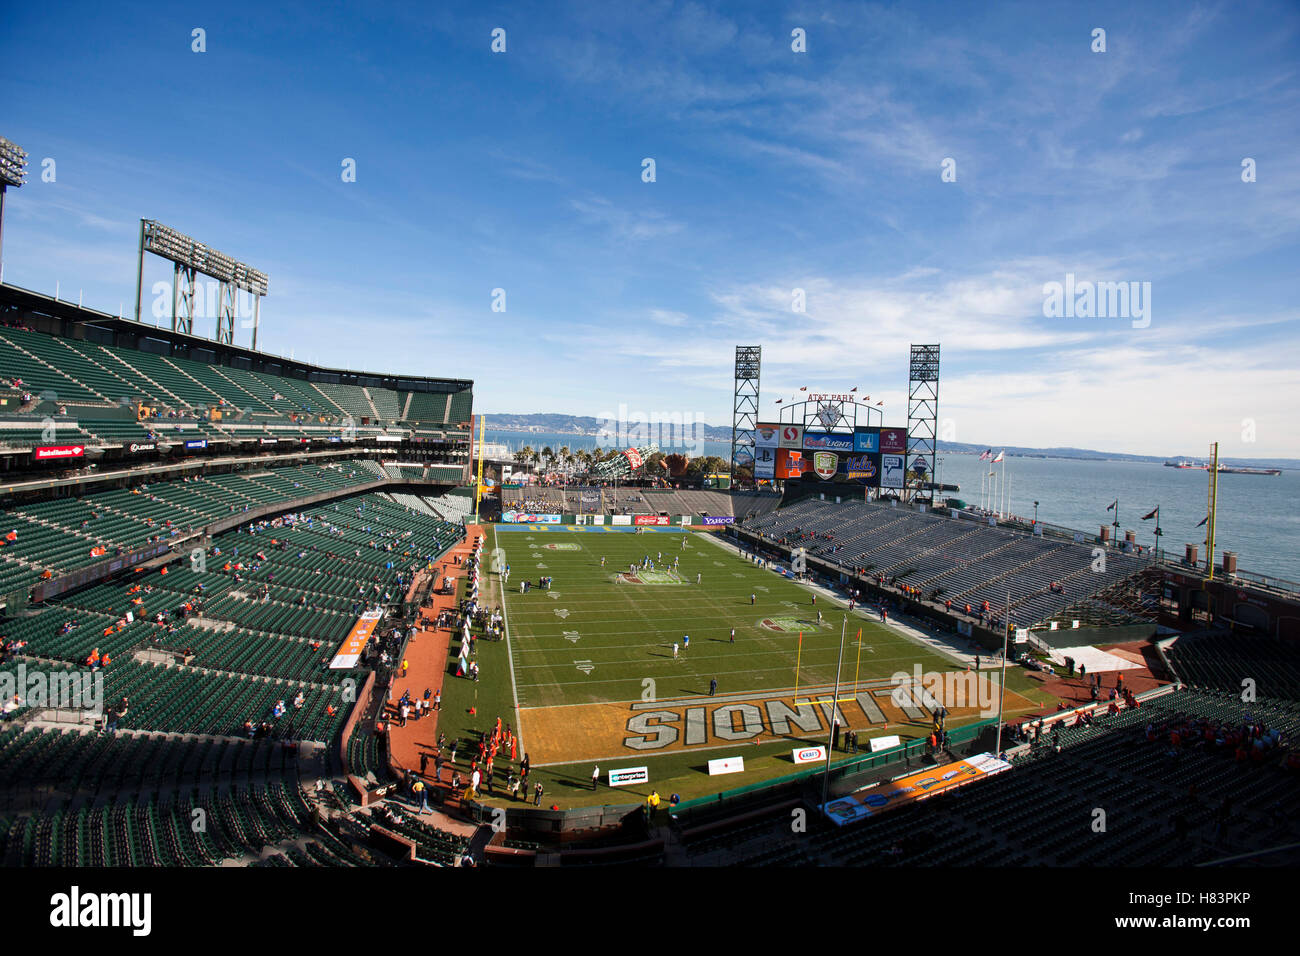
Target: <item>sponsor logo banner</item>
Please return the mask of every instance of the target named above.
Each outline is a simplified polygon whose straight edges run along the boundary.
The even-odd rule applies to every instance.
[[[543,514],[509,511],[502,514],[501,518],[502,522],[509,523],[540,524],[561,524],[561,516],[557,514]]]
[[[849,456],[844,456],[841,460],[838,471],[851,479],[860,479],[871,485],[877,484],[880,472],[878,461],[878,456],[869,454],[857,454]]]
[[[772,449],[779,447],[780,433],[781,426],[777,424],[757,424],[755,430],[755,439],[756,447]]]
[[[778,449],[771,447],[755,447],[754,475],[755,479],[772,479],[775,474],[775,460]]]
[[[708,760],[708,771],[710,776],[714,775],[743,772],[744,768],[744,761],[742,756],[732,757]]]
[[[876,453],[880,451],[880,433],[878,428],[869,428],[859,427],[855,429],[853,450],[857,452]]]
[[[917,456],[912,459],[910,470],[919,476],[923,477],[927,474],[929,467],[928,460],[923,456]]]
[[[854,436],[846,434],[832,434],[820,432],[804,432],[804,449],[819,449],[852,452],[854,444]]]
[[[369,611],[362,615],[357,621],[329,665],[330,669],[347,669],[356,667],[368,641],[374,632],[382,616],[383,611]]]
[[[632,523],[632,515],[612,515],[610,524],[617,526],[630,526]]]
[[[670,525],[670,520],[669,516],[650,515],[634,515],[632,524],[640,526],[653,526]]]
[[[900,489],[904,487],[904,460],[902,455],[896,454],[885,454],[881,455],[882,471],[881,488]]]
[[[801,449],[803,446],[803,427],[799,425],[788,425],[781,425],[779,436],[779,447],[785,449]]]
[[[719,516],[707,516],[702,516],[702,523],[705,525],[725,525],[734,523],[734,516],[727,515]]]
[[[823,762],[826,758],[826,749],[823,745],[813,747],[797,748],[792,751],[794,764],[800,764]]]
[[[842,826],[968,783],[975,779],[997,773],[1010,768],[1009,764],[988,754],[982,754],[968,759],[928,769],[860,791],[825,804],[823,810],[832,821]]]
[[[632,470],[634,471],[642,466],[643,461],[639,452],[636,448],[629,448],[623,454],[627,459]]]
[[[156,450],[157,446],[156,442],[132,442],[127,447],[127,452],[134,453],[152,451]]]
[[[775,466],[775,478],[784,479],[798,478],[810,468],[811,463],[808,457],[800,450],[782,448],[778,450]]]
[[[188,450],[191,449],[204,449],[208,447],[208,441],[205,439],[192,439],[184,441],[184,448]]]
[[[43,446],[34,448],[34,458],[39,461],[44,460],[70,458],[83,457],[85,453],[85,447],[81,445],[68,445],[66,446]]]
[[[905,454],[907,449],[907,434],[905,428],[881,428],[879,435],[879,441],[880,451],[884,453],[894,453]]]
[[[813,457],[813,468],[816,474],[824,480],[833,477],[837,470],[839,458],[834,452],[816,452]]]
[[[260,439],[260,444],[264,445],[275,444],[280,440],[274,437],[270,438],[265,437]]]
[[[869,739],[869,743],[870,751],[874,753],[900,746],[901,744],[901,738],[897,735],[889,735]]]
[[[621,786],[644,783],[648,782],[648,767],[627,768],[608,771],[609,787]]]

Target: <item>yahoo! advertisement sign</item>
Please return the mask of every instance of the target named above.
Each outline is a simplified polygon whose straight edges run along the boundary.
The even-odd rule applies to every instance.
[[[734,523],[734,516],[728,515],[716,516],[702,515],[702,524],[707,525],[726,525]]]

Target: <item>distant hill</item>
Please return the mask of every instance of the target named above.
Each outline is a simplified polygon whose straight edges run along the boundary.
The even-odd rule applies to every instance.
[[[936,446],[940,452],[959,454],[979,454],[988,449],[995,452],[1004,450],[1008,457],[1028,457],[1085,460],[1107,460],[1157,463],[1184,458],[1193,461],[1205,461],[1205,454],[1172,456],[1152,456],[1067,447],[1040,448],[939,441]],[[496,413],[486,415],[491,430],[527,433],[551,433],[590,437],[601,435],[601,421],[593,417],[553,413],[521,414]],[[1226,465],[1241,467],[1300,469],[1300,459],[1279,458],[1259,459],[1222,457],[1219,461]],[[705,440],[730,441],[731,426],[716,426],[700,423]]]

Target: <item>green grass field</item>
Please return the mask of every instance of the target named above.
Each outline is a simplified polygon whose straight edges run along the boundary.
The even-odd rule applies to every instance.
[[[683,707],[701,702],[715,678],[719,698],[749,699],[794,688],[799,661],[798,687],[817,689],[798,697],[827,700],[835,680],[842,622],[847,621],[842,682],[884,680],[899,672],[960,670],[958,666],[878,622],[874,612],[851,612],[821,595],[814,606],[811,591],[771,570],[759,568],[702,533],[496,526],[489,528],[485,545],[485,602],[505,608],[509,640],[479,643],[480,682],[450,679],[445,683],[441,729],[468,738],[501,718],[522,730],[524,744],[546,789],[544,806],[637,801],[654,789],[687,799],[795,772],[790,756],[793,743],[825,743],[825,734],[775,738],[766,733],[760,743],[642,754],[622,749],[627,713],[649,699]],[[648,765],[651,777],[648,785],[590,791],[591,759],[555,759],[568,748],[592,748],[603,768]],[[647,555],[661,572],[679,557],[677,572],[652,576],[665,583],[632,583],[618,578]],[[745,772],[710,778],[706,760],[743,752]],[[877,732],[913,737],[929,732],[923,720]],[[555,579],[551,590],[518,591],[521,580],[536,582],[543,574]],[[1008,686],[1038,701],[1040,696],[1018,679]],[[503,588],[497,571],[510,564],[510,584]]]
[[[519,705],[526,708],[604,701],[642,700],[646,678],[654,681],[658,698],[708,694],[710,679],[717,679],[719,695],[793,688],[798,655],[801,685],[834,683],[844,610],[820,598],[820,607],[813,605],[811,592],[773,571],[761,569],[706,539],[706,534],[495,530],[495,559],[509,562],[513,575],[505,598]],[[947,669],[952,664],[856,613],[849,620],[844,679],[851,680],[859,666],[861,679],[885,678],[920,661],[924,669]],[[679,557],[678,583],[634,584],[617,580],[648,553],[660,570]],[[555,578],[552,590],[519,594],[518,584],[525,576],[535,581],[543,574]],[[674,660],[671,646],[689,634],[691,645]],[[762,625],[763,620],[781,621],[786,630],[776,631]],[[737,631],[735,645],[728,643],[732,627]],[[862,628],[862,648],[858,648],[855,634]]]

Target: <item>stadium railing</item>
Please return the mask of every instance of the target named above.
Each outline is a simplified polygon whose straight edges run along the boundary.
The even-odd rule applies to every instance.
[[[742,812],[748,805],[772,801],[799,791],[803,785],[821,778],[825,772],[824,767],[818,767],[720,792],[711,796],[684,801],[670,812],[671,820],[680,825],[690,825],[703,816],[713,817]],[[926,739],[916,739],[888,749],[839,762],[832,766],[830,772],[830,786],[854,775],[924,755],[928,747]],[[996,724],[996,719],[987,719],[949,731],[949,748],[976,740],[985,728]]]

